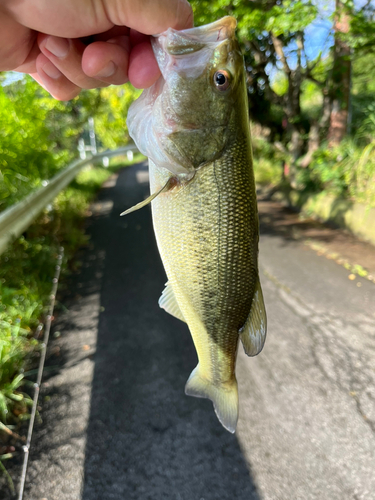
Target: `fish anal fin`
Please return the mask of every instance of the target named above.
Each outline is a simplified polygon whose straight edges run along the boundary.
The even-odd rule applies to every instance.
[[[186,321],[181,311],[172,288],[169,282],[168,282],[159,299],[159,306],[167,312],[178,319],[182,321],[187,322]]]
[[[215,412],[220,422],[229,432],[234,433],[236,429],[238,418],[238,393],[237,382],[235,378],[230,382],[224,384],[216,385],[211,382],[207,379],[201,376],[198,364],[191,374],[185,386],[185,393],[190,396],[210,399],[213,403]]]
[[[120,216],[123,216],[140,209],[147,205],[160,194],[163,192],[167,191],[172,188],[176,185],[176,180],[174,177],[170,177],[164,186],[156,192],[149,196],[148,198],[141,202],[128,209],[120,214]]]
[[[266,338],[267,324],[266,312],[263,297],[263,295],[259,279],[258,278],[255,290],[250,313],[244,326],[240,330],[239,334],[245,351],[248,356],[254,356],[260,353],[264,345],[265,339]]]

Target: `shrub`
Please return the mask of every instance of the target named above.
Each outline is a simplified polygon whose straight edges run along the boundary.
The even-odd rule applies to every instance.
[[[333,194],[351,198],[364,203],[371,207],[375,207],[375,140],[364,146],[357,140],[349,139],[343,141],[337,148],[331,149],[324,147],[319,148],[314,154],[312,163],[309,170],[299,174],[305,177],[304,182],[307,183],[306,176],[309,180],[316,189],[324,189]]]

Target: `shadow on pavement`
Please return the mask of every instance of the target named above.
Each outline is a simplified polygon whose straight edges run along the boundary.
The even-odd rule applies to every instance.
[[[141,499],[211,500],[216,499],[256,500],[260,498],[236,438],[223,429],[217,420],[210,401],[184,396],[184,384],[197,361],[194,347],[186,325],[160,310],[157,303],[166,279],[158,253],[151,225],[150,208],[143,209],[126,217],[118,217],[122,211],[145,198],[148,193],[146,178],[146,164],[122,170],[115,186],[103,190],[100,197],[114,201],[112,212],[92,229],[92,242],[105,252],[106,257],[103,271],[98,336],[86,446],[83,500],[112,499],[124,500]]]
[[[285,206],[281,206],[279,202],[274,202],[260,196],[258,199],[258,204],[260,228],[261,235],[278,236],[282,237],[285,244],[303,239],[312,238],[310,239],[318,238],[322,242],[328,243],[335,238],[335,234],[338,230],[331,224],[323,224],[311,218],[301,218],[297,211]]]

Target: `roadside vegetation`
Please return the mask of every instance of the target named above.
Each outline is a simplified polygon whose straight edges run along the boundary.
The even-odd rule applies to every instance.
[[[38,350],[38,343],[34,335],[48,305],[57,258],[60,247],[64,246],[64,259],[63,274],[69,272],[68,266],[78,248],[87,243],[87,237],[84,233],[82,223],[95,194],[104,181],[113,173],[114,169],[95,166],[82,171],[71,185],[57,196],[49,210],[44,212],[35,223],[0,256],[0,323],[1,327],[0,342],[0,418],[3,423],[16,423],[27,411],[27,399],[17,396],[16,392],[23,378],[22,374],[31,359],[34,352]]]
[[[64,246],[64,257],[60,282],[60,289],[64,287],[64,278],[75,269],[74,255],[78,249],[88,243],[88,238],[84,231],[84,220],[88,213],[90,204],[101,185],[117,170],[135,161],[140,161],[145,158],[138,153],[130,163],[127,159],[115,159],[106,169],[102,166],[88,167],[79,173],[70,186],[60,193],[49,208],[38,219],[35,223],[0,256],[0,468],[6,476],[7,472],[1,462],[13,457],[9,445],[14,435],[8,431],[17,432],[22,422],[29,419],[29,411],[32,401],[26,389],[34,384],[28,379],[28,370],[34,369],[39,357],[41,339],[43,335],[43,325],[44,317],[49,305],[53,278],[60,247]]]

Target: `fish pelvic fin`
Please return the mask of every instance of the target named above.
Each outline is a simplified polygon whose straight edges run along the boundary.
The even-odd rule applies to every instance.
[[[267,327],[267,320],[266,313],[261,286],[258,278],[250,312],[245,324],[240,330],[239,333],[245,352],[249,356],[254,356],[260,353],[265,343]]]
[[[210,399],[213,403],[214,409],[218,419],[225,429],[232,433],[234,433],[236,429],[238,418],[238,392],[237,381],[235,378],[230,382],[224,384],[216,385],[200,375],[199,364],[198,364],[191,374],[185,386],[185,393],[190,396]]]
[[[164,186],[156,192],[149,196],[148,198],[141,202],[128,209],[120,214],[120,216],[123,216],[140,209],[147,205],[160,194],[163,192],[167,191],[176,185],[176,181],[174,177],[170,177]]]
[[[181,321],[186,322],[186,321],[181,311],[172,288],[169,282],[168,282],[159,299],[159,304],[160,308],[164,309],[165,311]]]

